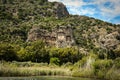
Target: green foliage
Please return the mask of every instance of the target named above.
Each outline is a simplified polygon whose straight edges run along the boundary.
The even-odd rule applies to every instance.
[[[77,49],[73,48],[49,48],[45,47],[45,43],[41,40],[32,42],[27,42],[25,43],[20,45],[12,44],[4,44],[2,43],[0,47],[0,60],[4,60],[11,61],[15,60],[20,61],[25,61],[40,62],[45,62],[49,63],[49,62],[51,63],[51,58],[53,62],[52,63],[54,63],[54,58],[58,58],[59,59],[58,63],[59,61],[59,64],[61,64],[69,62],[75,63],[76,62],[80,59],[81,59],[82,56],[80,54]],[[57,64],[56,61],[55,64]]]
[[[93,65],[96,70],[99,69],[109,69],[113,64],[112,60],[97,60]]]
[[[120,57],[119,57],[114,60],[114,64],[116,68],[120,69]]]
[[[8,77],[12,77],[19,76],[17,77],[24,76],[44,76],[42,75],[47,76],[56,76],[54,75],[61,76],[66,76],[70,75],[70,70],[69,72],[67,68],[65,68],[55,67],[54,65],[54,67],[49,65],[49,66],[45,64],[44,66],[42,63],[38,63],[24,62],[0,62],[0,77],[3,76]]]
[[[30,52],[29,54],[26,49],[22,48],[17,52],[17,56],[18,55],[20,61],[25,61],[30,60],[32,56]]]
[[[89,78],[94,77],[94,74],[92,70],[83,70],[81,71],[77,70],[79,71],[74,71],[72,74],[73,77],[85,77]]]
[[[77,46],[79,46],[85,49],[89,52],[90,50],[95,48],[95,43],[97,43],[99,44],[99,40],[98,40],[101,34],[98,34],[102,32],[99,32],[101,28],[105,29],[108,34],[114,32],[116,29],[116,31],[120,31],[120,30],[117,26],[110,23],[104,22],[100,20],[92,18],[85,16],[71,15],[57,19],[56,16],[57,15],[55,5],[56,7],[57,2],[48,2],[48,0],[19,0],[21,1],[15,0],[1,0],[0,11],[0,21],[1,19],[0,26],[0,42],[6,42],[18,44],[20,45],[24,43],[27,39],[29,30],[34,26],[42,28],[46,30],[50,31],[59,25],[69,26],[73,28],[73,35]],[[101,53],[100,56],[103,60],[105,58],[104,53]],[[110,26],[114,26],[110,28],[107,27]],[[95,38],[96,42],[94,42],[93,38],[94,40]],[[118,53],[117,51],[114,52]]]
[[[91,54],[93,53],[89,54],[88,56],[85,56],[80,60],[76,63],[74,65],[72,69],[72,76],[79,77],[91,77],[104,79],[115,80],[119,80],[120,76],[119,74],[120,70],[119,63],[119,61],[120,63],[119,58],[115,59],[116,60],[106,59],[102,59],[102,60],[98,58],[99,57],[95,54]]]
[[[108,50],[107,57],[109,59],[114,59],[120,56],[116,56],[113,50]]]
[[[12,14],[8,12],[2,12],[1,10],[0,15],[0,19],[12,19]]]
[[[70,62],[74,63],[74,62],[78,61],[81,57],[81,56],[78,51],[78,50],[73,47],[74,48],[51,48],[50,51],[50,57],[55,57],[59,58],[60,62],[60,64]]]
[[[17,59],[16,50],[15,52],[14,47],[13,47],[9,44],[3,43],[1,44],[0,45],[0,60],[10,61],[17,60]]]
[[[116,25],[109,23],[96,19],[85,16],[71,15],[58,19],[56,15],[58,15],[56,8],[56,6],[57,2],[48,2],[48,0],[0,0],[0,60],[13,61],[13,60],[20,61],[42,62],[47,63],[47,64],[42,64],[48,66],[48,62],[49,63],[59,65],[64,64],[64,67],[70,67],[70,69],[73,73],[73,76],[92,77],[94,77],[108,79],[114,80],[115,79],[120,79],[120,58],[119,60],[120,54],[120,48],[119,44],[114,46],[115,49],[109,49],[103,46],[101,46],[100,39],[101,35],[104,35],[104,33],[107,35],[116,32],[120,33],[120,29],[119,27],[120,25]],[[73,37],[75,40],[76,46],[81,47],[79,48],[84,50],[82,51],[74,47],[68,48],[63,48],[47,47],[43,41],[41,40],[30,42],[26,42],[28,35],[28,33],[33,26],[37,27],[50,31],[58,26],[58,25],[63,26],[68,26],[68,25],[72,28],[73,32]],[[0,75],[2,75],[7,74],[8,76],[17,75],[15,76],[22,75],[26,76],[29,75],[54,75],[58,74],[62,75],[66,74],[65,71],[60,71],[54,70],[56,71],[48,70],[36,70],[36,67],[34,70],[30,70],[26,68],[22,70],[20,66],[25,67],[32,67],[32,64],[40,68],[41,64],[29,63],[19,63],[15,63],[10,65],[10,67],[6,67],[0,64]],[[87,57],[80,54],[85,52],[90,54],[87,54]],[[119,41],[119,35],[115,38]],[[15,66],[20,67],[20,68],[16,68]],[[112,59],[114,60],[109,60]]]
[[[93,65],[94,69],[94,74],[99,78],[105,78],[107,72],[113,65],[113,61],[111,60],[97,60],[96,63],[95,61]]]
[[[52,58],[50,58],[50,64],[52,64],[59,65],[60,61],[58,58],[54,57]]]
[[[98,53],[98,57],[101,59],[103,59],[107,58],[107,55],[106,50],[100,50]]]
[[[120,73],[119,75],[120,71],[119,69],[111,68],[107,73],[105,77],[106,79],[113,80],[119,80],[120,78]]]
[[[21,48],[20,52],[19,50],[18,53],[19,59],[22,61],[27,61],[40,62],[49,62],[49,53],[46,51],[44,42],[40,40],[39,41],[29,42],[28,42],[26,47],[25,48]]]

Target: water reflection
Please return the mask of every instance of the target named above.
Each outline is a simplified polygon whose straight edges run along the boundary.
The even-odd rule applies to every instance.
[[[98,79],[93,79],[85,78],[71,77],[61,77],[51,76],[53,77],[48,76],[42,77],[44,76],[40,77],[41,76],[37,77],[0,77],[0,80],[96,80]]]

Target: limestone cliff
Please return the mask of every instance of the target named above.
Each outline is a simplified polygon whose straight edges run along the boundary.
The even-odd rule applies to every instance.
[[[37,27],[34,27],[30,30],[28,34],[28,38],[27,41],[30,41],[41,40],[45,41],[46,45],[50,46],[63,47],[71,47],[75,45],[75,41],[74,41],[72,28],[67,26],[68,27],[64,26],[58,26],[50,32],[44,29],[41,29]]]
[[[62,3],[55,2],[55,5],[54,5],[56,17],[57,18],[65,17],[69,15],[69,14],[64,4]]]

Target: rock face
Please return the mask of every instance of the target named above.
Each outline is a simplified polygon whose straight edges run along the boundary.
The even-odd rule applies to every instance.
[[[68,13],[66,6],[62,3],[58,2],[53,2],[51,3],[47,0],[0,0],[0,4],[6,4],[8,5],[5,10],[3,9],[4,11],[8,13],[9,11],[11,16],[13,15],[16,19],[16,17],[19,18],[26,20],[32,19],[34,20],[39,17],[56,17],[57,19],[68,16],[69,15],[69,11]],[[16,4],[18,3],[21,5]]]
[[[0,3],[5,4],[11,4],[17,2],[29,2],[33,3],[33,2],[38,0],[0,0]],[[43,2],[48,2],[48,0],[39,0],[39,2],[45,3]]]
[[[72,32],[72,28],[67,26],[68,27],[62,26],[60,26],[54,29],[50,32],[49,32],[46,30],[38,28],[32,28],[28,34],[28,38],[27,41],[31,41],[40,40],[38,39],[45,41],[48,46],[55,46],[60,48],[61,47],[70,47],[74,45],[75,45],[75,43]]]
[[[62,3],[55,2],[54,8],[55,8],[56,19],[57,18],[59,18],[64,17],[69,15],[69,14],[65,5]]]
[[[105,48],[112,49],[116,48],[119,43],[120,45],[120,41],[117,39],[115,38],[120,35],[119,34],[118,32],[114,32],[103,36],[101,35],[99,38],[100,43],[101,47]]]

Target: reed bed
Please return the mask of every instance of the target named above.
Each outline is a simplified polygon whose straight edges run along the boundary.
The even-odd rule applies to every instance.
[[[24,65],[23,67],[23,65],[19,65],[19,66],[14,63],[6,63],[8,62],[0,64],[0,76],[42,76],[40,75],[49,76],[70,76],[71,75],[71,71],[70,70],[66,68],[62,68],[57,66],[54,66],[54,67],[50,65],[46,65],[44,64],[40,65],[39,63],[35,63],[35,65],[30,66],[30,65],[34,63],[30,63],[29,62],[29,67]],[[28,64],[27,62],[26,64]]]

